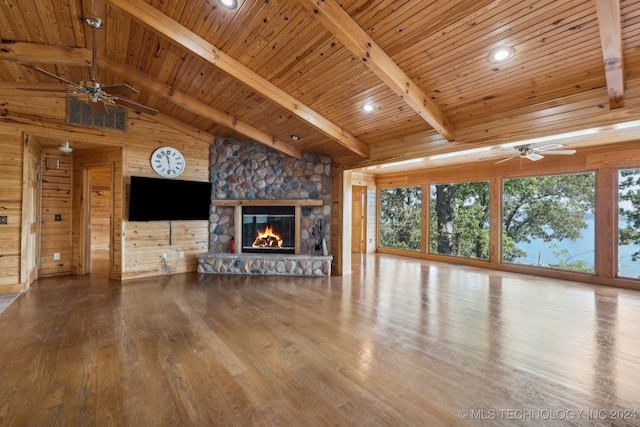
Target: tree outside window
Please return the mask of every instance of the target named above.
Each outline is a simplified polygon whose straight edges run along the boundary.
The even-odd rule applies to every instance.
[[[619,187],[618,198],[618,275],[622,277],[635,278],[640,278],[640,169],[619,170],[618,187]]]
[[[414,250],[419,251],[421,247],[421,243],[422,191],[420,186],[415,187],[393,188],[380,190],[380,246],[390,248]]]
[[[503,181],[503,240],[502,257],[504,262],[533,265],[582,272],[594,272],[595,254],[595,231],[593,210],[595,201],[595,173],[563,175],[509,179]]]
[[[489,210],[490,192],[489,183],[485,181],[450,184],[430,185],[430,252],[435,253],[474,258],[489,259]]]

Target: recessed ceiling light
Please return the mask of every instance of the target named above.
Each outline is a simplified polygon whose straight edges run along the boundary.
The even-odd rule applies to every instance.
[[[370,103],[366,103],[361,106],[362,110],[366,113],[372,113],[375,111],[375,107],[374,104]]]
[[[489,61],[494,63],[498,63],[506,61],[512,58],[515,54],[515,49],[510,46],[501,46],[492,50],[489,56]]]
[[[294,134],[290,136],[293,141],[298,141],[300,140],[300,136]]]
[[[236,0],[219,0],[222,5],[230,9],[234,9],[238,7],[238,1]]]

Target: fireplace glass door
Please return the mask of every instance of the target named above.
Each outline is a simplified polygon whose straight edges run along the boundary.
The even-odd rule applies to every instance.
[[[244,206],[242,209],[242,253],[280,253],[291,254],[295,253],[295,208],[292,206]]]

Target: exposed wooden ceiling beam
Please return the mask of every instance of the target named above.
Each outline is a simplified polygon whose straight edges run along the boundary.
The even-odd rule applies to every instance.
[[[196,114],[200,115],[239,132],[255,141],[301,160],[303,154],[298,148],[286,143],[228,115],[192,97],[148,76],[133,68],[115,61],[106,60],[98,57],[98,66],[107,69],[173,103]],[[90,50],[82,48],[70,48],[58,49],[58,56],[46,55],[40,55],[44,52],[48,52],[51,46],[28,43],[11,43],[11,53],[4,52],[4,44],[0,44],[0,52],[4,53],[2,59],[15,60],[19,59],[23,62],[52,63],[63,63],[69,65],[90,65],[92,53]],[[14,93],[33,91],[29,85],[21,83],[16,83]],[[89,58],[89,63],[85,63],[83,59],[87,54]]]
[[[63,98],[68,97],[67,86],[61,83],[42,83],[20,82],[8,82],[2,81],[0,84],[0,96],[7,97],[16,97],[35,96],[39,97],[46,96],[55,96]]]
[[[44,45],[34,43],[14,42],[2,42],[0,45],[0,60],[6,60],[28,62],[52,63],[64,65],[79,65],[90,66],[92,59],[92,52],[87,49],[79,49],[71,47]]]
[[[332,139],[358,155],[365,158],[369,156],[369,146],[340,127],[256,73],[246,67],[199,36],[150,5],[143,0],[109,0],[109,2],[126,12],[134,19],[144,24],[153,30],[219,68],[254,90],[302,119]]]
[[[610,109],[612,109],[624,107],[625,83],[622,41],[622,26],[620,0],[595,0],[604,61],[606,80],[609,98]]]
[[[299,2],[313,14],[315,18],[337,38],[384,82],[389,87],[397,94],[417,113],[448,141],[455,140],[455,129],[452,123],[441,111],[385,52],[351,17],[336,0],[299,0]]]
[[[115,73],[125,77],[130,81],[179,106],[194,113],[207,118],[234,130],[266,146],[289,155],[298,159],[302,159],[302,153],[298,148],[286,143],[224,113],[182,92],[176,90],[172,87],[153,78],[129,66],[118,62],[98,58],[99,66],[110,70]]]

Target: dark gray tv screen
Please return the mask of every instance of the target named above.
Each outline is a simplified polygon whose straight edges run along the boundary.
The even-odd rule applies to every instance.
[[[129,221],[155,221],[178,220],[205,220],[209,219],[212,186],[211,182],[201,182],[172,179],[164,179],[132,176],[129,197]]]

